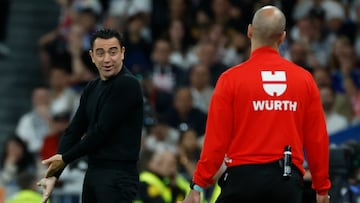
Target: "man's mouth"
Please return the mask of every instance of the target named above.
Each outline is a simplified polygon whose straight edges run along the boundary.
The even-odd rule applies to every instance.
[[[105,71],[109,71],[112,70],[113,66],[111,65],[109,66],[103,66],[103,70]]]

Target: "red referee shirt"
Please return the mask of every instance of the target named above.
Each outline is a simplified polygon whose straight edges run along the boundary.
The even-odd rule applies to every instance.
[[[304,173],[303,164],[304,158],[303,149],[306,151],[314,188],[319,194],[325,194],[330,187],[330,183],[328,175],[329,151],[329,142],[321,103],[317,87],[310,73],[298,66],[282,58],[276,49],[268,47],[262,47],[253,52],[249,60],[228,70],[222,74],[218,81],[210,103],[203,150],[194,175],[193,181],[204,188],[213,183],[213,177],[226,157],[226,163],[228,167],[245,164],[258,164],[271,162],[283,158],[284,145],[292,145],[293,163]]]

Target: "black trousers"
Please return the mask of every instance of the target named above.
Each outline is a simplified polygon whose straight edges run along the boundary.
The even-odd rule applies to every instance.
[[[276,203],[302,203],[303,183],[303,179],[301,174],[294,166],[293,168],[291,177],[287,179],[282,176],[283,170],[278,161],[269,164],[249,165],[245,165],[230,167],[227,169],[219,180],[218,183],[221,188],[221,193],[215,203],[267,203],[273,202]]]
[[[132,173],[115,169],[97,169],[89,168],[86,173],[83,186],[82,203],[132,203],[136,196],[138,189],[139,178],[138,177],[138,173]],[[133,169],[136,170],[136,168]]]

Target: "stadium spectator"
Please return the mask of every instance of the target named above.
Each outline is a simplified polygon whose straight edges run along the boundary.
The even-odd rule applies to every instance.
[[[333,40],[333,35],[329,35],[332,33],[326,30],[327,28],[325,23],[318,23],[323,21],[318,20],[324,18],[324,10],[317,10],[313,13],[311,7],[305,9],[300,14],[296,14],[296,8],[295,11],[296,18],[297,20],[295,25],[290,31],[289,36],[291,40],[298,41],[302,41],[308,43],[310,53],[316,56],[312,59],[315,60],[316,58],[316,64],[320,67],[325,67],[327,64],[329,58],[329,54],[331,43]],[[323,9],[322,7],[318,9]],[[317,66],[313,68],[318,68]]]
[[[335,91],[341,93],[345,94],[345,83],[344,79],[348,77],[352,79],[356,87],[356,88],[360,88],[360,69],[358,66],[354,48],[351,42],[348,37],[342,36],[338,36],[335,40],[333,44],[332,54],[333,56],[330,62],[331,73],[332,77],[332,83]]]
[[[55,114],[67,112],[71,112],[71,115],[73,115],[79,103],[79,95],[74,90],[70,88],[70,77],[71,77],[70,73],[60,66],[55,65],[51,68],[49,77],[50,93],[50,113],[55,115]]]
[[[309,48],[307,43],[300,41],[292,41],[290,45],[289,50],[286,56],[289,60],[298,65],[304,68],[310,72],[314,71],[313,70],[313,68],[310,62],[310,57],[314,57],[315,56],[311,56]],[[318,67],[320,66],[315,66]]]
[[[222,63],[218,54],[217,48],[216,45],[210,42],[204,42],[198,45],[195,55],[196,54],[198,58],[198,62],[203,64],[209,67],[211,78],[211,85],[215,87],[217,80],[222,73],[227,69],[226,65]]]
[[[195,170],[196,164],[199,159],[201,150],[201,148],[197,133],[194,129],[188,129],[188,130],[181,132],[180,137],[178,143],[178,169],[179,173],[185,177],[188,181],[191,181],[191,178]]]
[[[341,93],[335,92],[334,111],[346,117],[349,122],[353,119],[353,112],[350,98],[346,95]],[[328,69],[320,68],[313,70],[313,76],[316,83],[318,87],[327,86],[329,86],[333,88],[332,83],[330,72]]]
[[[250,42],[249,40],[243,32],[235,31],[233,31],[230,36],[229,38],[229,42],[227,46],[226,51],[222,56],[223,58],[222,60],[225,65],[229,67],[240,63],[246,60],[249,56],[250,50],[249,46]]]
[[[234,63],[228,58],[225,58],[229,56],[227,56],[229,43],[231,40],[231,35],[234,31],[227,33],[224,26],[221,24],[212,24],[209,29],[207,36],[207,37],[208,38],[203,40],[206,41],[215,45],[216,46],[217,54],[220,59],[221,63],[228,65],[224,62],[232,63],[230,64]]]
[[[161,116],[168,112],[172,105],[173,98],[173,94],[171,91],[171,93],[164,91],[159,90],[155,85],[152,78],[151,79],[151,75],[145,75],[143,79],[142,80],[142,85],[144,92],[144,97],[149,105],[150,105],[153,110],[154,108],[154,115]]]
[[[170,61],[175,65],[179,66],[181,68],[185,71],[187,71],[194,62],[196,60],[193,55],[190,54],[191,52],[193,41],[189,28],[185,22],[181,20],[176,19],[171,21],[169,26],[168,28],[167,37],[168,37],[171,44],[172,50],[170,57]]]
[[[181,87],[177,89],[175,94],[174,99],[173,105],[169,112],[165,114],[165,119],[168,124],[172,127],[179,130],[184,131],[190,128],[194,128],[200,137],[205,133],[206,114],[194,107],[193,102],[191,91],[188,87]]]
[[[178,130],[174,128],[169,126],[169,125],[163,117],[164,116],[158,116],[158,117],[153,125],[149,127],[149,130],[147,135],[144,139],[144,147],[145,149],[150,151],[163,150],[171,151],[175,153],[177,152],[177,145],[179,138],[179,132]]]
[[[350,78],[346,78],[345,80],[345,84],[346,94],[350,99],[351,100],[352,114],[352,118],[351,122],[354,124],[356,124],[360,123],[360,91],[355,85],[352,79]]]
[[[325,114],[327,131],[329,135],[330,136],[338,132],[347,128],[348,126],[348,121],[345,116],[343,116],[334,111],[335,93],[335,91],[330,87],[332,86],[320,86],[319,89],[320,93],[320,97],[322,102],[323,109]]]
[[[16,180],[22,172],[28,172],[34,174],[37,172],[36,167],[36,161],[34,156],[28,150],[26,143],[20,139],[17,135],[14,134],[9,136],[2,148],[0,159],[0,185],[5,186],[6,192],[5,199],[7,199],[19,191],[19,186],[16,181]]]
[[[8,199],[5,203],[37,203],[41,202],[42,198],[41,194],[37,191],[36,181],[36,177],[33,173],[23,172],[18,176],[16,181],[19,186],[20,190],[12,197]]]
[[[91,62],[88,52],[90,45],[90,33],[98,27],[98,22],[102,11],[101,4],[96,0],[78,0],[70,1],[67,0],[63,1],[57,1],[61,9],[60,21],[56,28],[48,33],[44,34],[39,40],[39,52],[40,60],[45,77],[46,79],[48,76],[49,70],[53,64],[60,64],[72,71],[74,69],[75,76],[82,78],[88,75],[83,76],[78,72],[81,70],[83,74],[86,66],[92,73],[96,72],[96,69]],[[82,61],[78,60],[80,56]],[[75,60],[71,58],[75,56]],[[77,65],[74,67],[71,65]]]
[[[61,137],[68,125],[70,120],[71,113],[69,112],[64,112],[60,113],[57,113],[52,115],[50,124],[51,128],[50,131],[44,138],[43,144],[41,148],[40,155],[41,160],[43,160],[47,159],[56,154],[59,142]]]
[[[124,36],[126,43],[127,50],[126,51],[126,57],[124,61],[125,66],[131,71],[135,74],[141,75],[144,72],[149,71],[151,64],[150,56],[151,50],[151,45],[147,39],[142,35],[142,31],[146,25],[146,15],[143,13],[137,13],[127,18],[127,24],[126,22],[127,27],[125,29]]]
[[[152,61],[152,65],[150,75],[152,79],[153,83],[158,90],[170,93],[174,91],[178,87],[185,83],[185,73],[182,69],[175,65],[170,63],[170,56],[172,49],[169,41],[165,39],[159,39],[154,42],[154,47],[151,55]]]
[[[184,178],[177,172],[177,162],[175,153],[166,150],[164,151],[157,151],[153,153],[147,165],[147,169],[141,172],[140,177],[139,195],[138,199],[145,203],[149,202],[166,203],[175,203],[185,197],[189,190],[189,182]]]
[[[95,78],[97,74],[96,69],[93,64],[90,58],[88,51],[84,46],[84,38],[86,34],[83,26],[79,24],[73,24],[70,28],[67,38],[67,48],[64,53],[67,58],[68,62],[62,65],[64,69],[68,71],[70,75],[70,82],[72,86],[77,87],[79,92],[83,89],[87,82]],[[54,62],[52,67],[57,65],[55,64],[62,64],[61,62],[59,63]]]
[[[191,92],[193,100],[193,105],[196,109],[197,108],[203,112],[203,113],[207,114],[210,102],[211,97],[213,93],[214,88],[211,86],[210,79],[210,71],[208,67],[205,66],[207,65],[201,64],[195,64],[190,70],[190,74],[189,78],[190,82],[189,85]]]
[[[31,153],[38,155],[40,149],[44,138],[49,131],[50,114],[49,112],[50,98],[49,89],[44,86],[38,86],[33,89],[31,98],[32,104],[32,109],[28,112],[21,116],[17,124],[16,129],[16,133],[23,141],[27,143],[28,148]]]
[[[248,22],[242,22],[239,17],[240,15],[240,9],[234,4],[229,0],[214,0],[212,1],[211,2],[211,18],[214,23],[222,26],[224,30],[225,31],[223,32],[228,34],[232,28],[233,29],[237,28],[241,30],[245,30],[244,26],[245,28]]]
[[[134,0],[130,1],[124,0],[113,0],[109,2],[109,6],[108,12],[110,16],[115,16],[126,19],[131,16],[141,13],[145,14],[147,17],[151,12],[151,1],[149,0]]]

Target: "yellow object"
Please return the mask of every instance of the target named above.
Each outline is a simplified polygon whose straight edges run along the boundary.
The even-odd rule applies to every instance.
[[[14,197],[4,202],[7,203],[40,203],[42,200],[42,196],[38,193],[34,191],[30,190],[23,190],[19,192],[14,196]],[[49,201],[46,202],[49,203]]]
[[[150,189],[148,189],[148,190],[149,195],[154,195],[155,194],[155,190],[159,191],[163,200],[167,203],[171,203],[172,199],[171,192],[170,188],[169,188],[164,184],[160,178],[153,174],[147,171],[145,171],[140,174],[140,181],[145,182],[148,184]]]
[[[217,184],[215,184],[214,187],[213,191],[211,196],[210,203],[215,203],[216,199],[217,199],[221,192],[221,189],[219,185]]]

